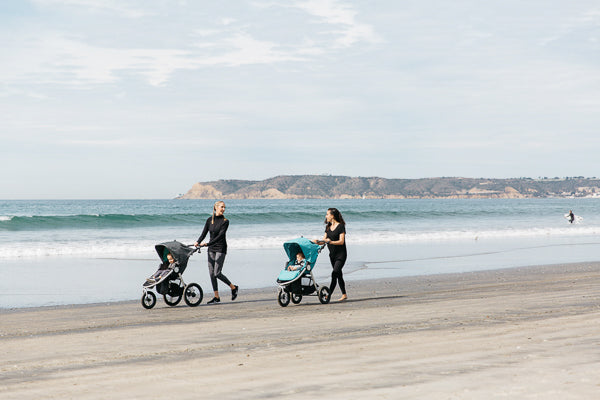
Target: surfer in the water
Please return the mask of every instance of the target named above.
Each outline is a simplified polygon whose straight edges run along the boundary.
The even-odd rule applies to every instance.
[[[575,216],[571,209],[568,215],[569,222],[572,224],[574,222],[575,218]]]

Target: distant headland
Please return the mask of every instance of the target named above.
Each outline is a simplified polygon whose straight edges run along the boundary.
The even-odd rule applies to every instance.
[[[548,178],[520,178],[498,179],[448,177],[413,179],[389,179],[377,177],[357,177],[322,175],[283,175],[259,181],[241,180],[223,180],[195,183],[188,192],[177,197],[179,199],[353,199],[365,198],[372,199],[386,198],[395,199],[466,199],[499,198],[549,198],[600,197],[600,179],[580,177]]]

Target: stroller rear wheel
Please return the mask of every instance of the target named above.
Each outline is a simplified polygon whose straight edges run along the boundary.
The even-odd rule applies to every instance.
[[[154,293],[149,291],[145,291],[141,299],[142,306],[146,309],[150,309],[154,307],[156,303],[156,297]]]
[[[202,301],[203,297],[203,293],[202,289],[198,284],[194,283],[190,283],[185,287],[184,292],[184,300],[187,305],[191,307],[198,306]]]
[[[323,286],[319,289],[318,293],[319,301],[323,304],[327,304],[330,302],[331,294],[329,289],[327,286]]]
[[[299,304],[300,303],[302,299],[302,295],[300,294],[293,294],[292,293],[291,298],[292,303],[297,304]]]
[[[285,307],[289,304],[290,300],[290,293],[284,290],[280,289],[279,288],[278,297],[278,302],[280,306]]]

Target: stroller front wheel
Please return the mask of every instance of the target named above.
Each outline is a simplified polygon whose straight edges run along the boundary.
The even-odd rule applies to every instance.
[[[284,290],[280,289],[279,288],[278,297],[278,302],[280,306],[285,307],[289,304],[290,300],[290,293]]]
[[[187,305],[191,307],[195,307],[199,305],[202,301],[203,297],[203,293],[202,289],[198,284],[194,283],[190,283],[185,287],[184,292],[184,300]]]
[[[142,306],[146,309],[150,309],[154,307],[156,303],[156,297],[154,293],[149,291],[145,291],[141,299]]]
[[[164,294],[163,297],[166,304],[172,307],[178,305],[182,298],[182,295],[180,294],[176,296],[172,296],[168,294]]]
[[[293,294],[292,293],[291,298],[292,303],[297,304],[299,304],[300,303],[302,299],[302,295],[300,294]]]

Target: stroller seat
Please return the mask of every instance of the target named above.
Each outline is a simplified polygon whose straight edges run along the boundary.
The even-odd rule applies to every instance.
[[[287,270],[287,268],[281,271],[277,279],[277,282],[288,282],[294,280],[301,275],[308,274],[311,269],[311,265],[307,262],[305,266],[296,270]],[[286,266],[294,265],[294,261],[290,261]]]
[[[304,273],[305,269],[301,269],[303,270],[290,271],[286,270],[281,271],[277,279],[278,282],[286,282],[291,281],[295,279]]]

